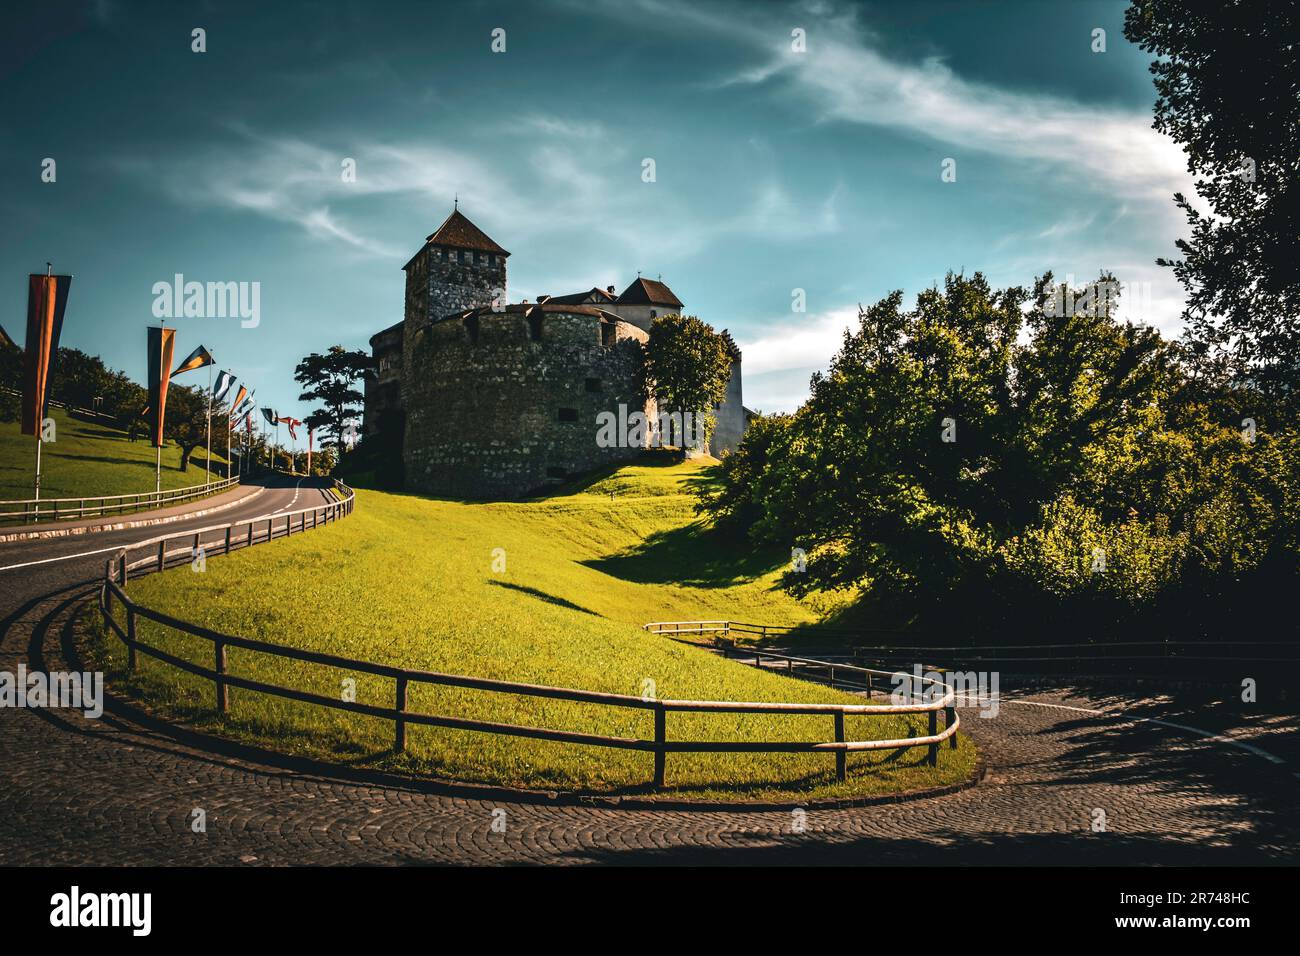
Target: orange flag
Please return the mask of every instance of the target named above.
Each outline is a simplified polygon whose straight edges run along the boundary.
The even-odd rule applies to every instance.
[[[72,276],[30,274],[23,388],[22,418],[21,431],[27,435],[39,435],[42,422],[48,410],[49,396],[48,389],[50,373],[57,352],[63,318]]]
[[[148,327],[148,378],[149,400],[149,422],[153,447],[161,447],[163,443],[163,430],[166,400],[173,357],[175,330],[158,327]]]

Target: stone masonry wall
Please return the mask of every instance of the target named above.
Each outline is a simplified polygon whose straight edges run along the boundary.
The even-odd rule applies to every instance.
[[[564,311],[555,306],[533,311],[540,320],[540,341],[522,307],[512,305],[509,311],[432,323],[405,339],[408,368],[402,389],[407,412],[404,458],[407,489],[424,493],[467,498],[514,498],[554,485],[576,474],[637,456],[639,448],[597,446],[597,415],[604,410],[617,414],[621,403],[631,412],[647,408],[639,386],[645,333],[624,321],[606,327],[610,342],[602,345],[602,323],[597,315]]]

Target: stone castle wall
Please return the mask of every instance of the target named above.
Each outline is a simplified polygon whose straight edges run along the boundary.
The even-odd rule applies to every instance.
[[[427,246],[409,264],[407,270],[404,326],[407,339],[414,328],[454,313],[476,308],[491,306],[494,300],[505,301],[506,279],[506,257],[486,253]]]
[[[641,449],[624,447],[601,448],[597,442],[597,417],[603,410],[618,414],[620,403],[630,411],[647,410],[641,387],[643,331],[626,322],[603,322],[594,309],[584,307],[510,305],[504,313],[487,310],[466,319],[457,317],[427,324],[406,337],[403,400],[407,410],[404,456],[407,489],[419,492],[464,498],[517,497],[555,485],[581,472],[634,457]]]
[[[375,367],[364,381],[364,401],[363,434],[368,437],[375,437],[379,435],[382,423],[399,421],[389,416],[395,413],[400,414],[402,408],[401,393],[403,323],[399,323],[374,335],[370,340]]]
[[[747,427],[743,405],[741,359],[733,359],[731,373],[723,401],[715,411],[715,423],[714,430],[709,442],[709,451],[715,457],[720,457],[725,452],[735,452],[739,447]]]

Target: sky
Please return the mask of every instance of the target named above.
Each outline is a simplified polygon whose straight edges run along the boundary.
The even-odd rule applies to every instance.
[[[187,281],[258,283],[259,318],[177,316],[177,358],[200,344],[279,413],[306,417],[292,370],[301,357],[336,344],[367,349],[369,335],[402,319],[405,263],[459,201],[461,211],[509,251],[509,301],[662,277],[693,314],[732,333],[744,355],[744,404],[764,412],[791,411],[806,398],[811,373],[825,368],[861,305],[901,288],[909,300],[950,272],[983,272],[994,285],[1028,285],[1047,269],[1082,284],[1107,268],[1127,285],[1122,315],[1176,334],[1184,294],[1156,257],[1173,255],[1184,224],[1170,197],[1192,187],[1180,147],[1151,129],[1149,58],[1122,37],[1124,3],[784,3],[669,0],[413,3],[93,3],[25,4],[0,42],[0,275],[0,324],[22,342],[28,271],[74,273],[62,340],[144,381],[146,326],[157,323],[155,284]],[[194,29],[204,30],[205,51],[194,51]],[[202,385],[202,371],[177,380]]]

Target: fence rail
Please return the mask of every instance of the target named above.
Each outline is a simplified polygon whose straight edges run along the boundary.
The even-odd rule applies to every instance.
[[[1292,664],[1300,662],[1300,645],[1293,641],[1196,640],[1174,642],[1169,640],[1086,643],[1013,644],[956,646],[910,644],[842,645],[817,651],[818,661],[798,657],[794,659],[827,665],[834,659],[836,666],[875,664],[886,668],[933,660],[935,671],[982,664],[1019,666],[1031,670],[1053,670],[1080,671],[1087,665],[1105,665],[1128,671],[1143,663],[1161,662],[1172,667],[1228,663],[1251,664]],[[767,625],[728,621],[691,621],[687,622],[654,622],[644,626],[650,632],[674,636],[711,636],[716,645],[744,657],[758,653],[753,647],[735,645],[735,634],[764,639],[797,631],[799,626]],[[862,634],[870,631],[828,631],[808,630],[808,636]],[[764,652],[765,657],[783,657],[780,653]]]
[[[211,495],[238,485],[240,480],[237,475],[205,484],[161,491],[109,496],[92,495],[77,497],[31,499],[0,501],[0,523],[32,523],[42,520],[69,520],[123,513],[175,504]]]
[[[913,702],[896,704],[803,703],[661,699],[515,682],[384,665],[222,633],[140,605],[127,596],[125,586],[132,572],[143,567],[161,571],[175,556],[189,557],[200,545],[201,535],[220,532],[214,553],[226,553],[242,542],[244,547],[273,540],[277,523],[283,521],[281,537],[293,533],[295,519],[300,532],[316,525],[323,512],[338,517],[352,512],[354,493],[340,484],[340,501],[283,515],[265,516],[180,534],[165,535],[127,547],[107,562],[98,604],[105,623],[127,647],[129,670],[138,670],[140,653],[214,683],[217,712],[229,713],[230,687],[388,720],[394,723],[394,750],[406,750],[408,726],[413,724],[652,753],[654,761],[653,786],[665,786],[666,754],[712,752],[782,753],[825,753],[835,756],[837,780],[845,780],[848,753],[925,747],[927,762],[934,767],[943,740],[956,749],[959,724],[953,689],[940,681],[924,678],[925,687]],[[407,704],[411,684],[459,687],[479,691],[651,711],[654,717],[654,739],[641,739],[472,719],[410,710]],[[239,648],[282,658],[388,678],[394,681],[392,707],[348,701],[231,674],[227,660],[228,648]],[[668,714],[703,713],[822,715],[832,718],[834,739],[805,741],[705,741],[668,739]],[[925,735],[894,739],[846,740],[845,716],[878,717],[926,713],[929,727]],[[212,643],[212,667],[196,664],[140,640],[136,621],[141,619]],[[843,673],[868,673],[888,678],[888,672],[837,664]],[[138,560],[128,561],[128,552],[145,549],[152,553]],[[189,546],[168,551],[167,542],[182,540]],[[125,625],[115,618],[115,603],[125,611]],[[937,726],[941,710],[946,718],[943,729]]]

